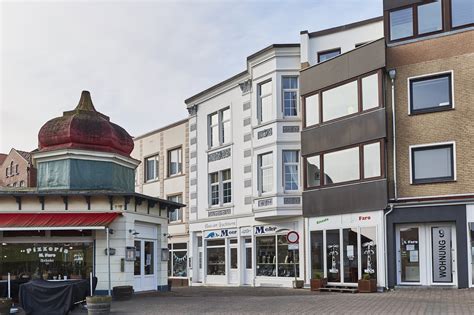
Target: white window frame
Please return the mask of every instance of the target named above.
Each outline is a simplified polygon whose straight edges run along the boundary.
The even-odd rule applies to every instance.
[[[209,207],[215,207],[220,206],[221,195],[220,190],[219,172],[211,172],[213,173],[209,173],[208,177],[209,183]],[[218,200],[217,204],[213,204],[212,188],[214,187],[215,185],[217,188],[218,196]],[[213,174],[217,174],[217,181],[213,183],[211,179]]]
[[[281,76],[282,102],[282,109],[283,117],[298,117],[299,115],[299,77],[296,75],[283,75]],[[296,106],[295,104],[296,114],[294,115],[286,115],[285,112],[285,92],[295,92],[296,94]],[[287,78],[295,78],[297,83],[297,88],[295,89],[285,89],[283,86],[283,80]]]
[[[231,129],[232,131],[231,114],[230,107],[227,107],[220,110],[219,111],[219,133],[220,145],[224,145],[231,142],[232,136]],[[224,138],[225,134],[224,133],[224,123],[228,123],[226,122],[230,123],[229,133],[230,132],[229,139],[230,140],[226,142]],[[229,118],[225,120],[224,119],[224,115],[223,115],[226,110],[230,111],[229,112]]]
[[[167,196],[167,200],[176,202],[181,203],[182,203],[183,199],[183,195],[182,193],[178,193],[176,194],[172,194]],[[177,208],[174,210],[178,212],[178,219],[176,220],[171,220],[169,214],[168,217],[168,222],[171,223],[179,223],[183,222],[183,213],[182,208]],[[180,201],[176,201],[173,199],[170,198],[174,198],[176,197],[180,197]]]
[[[299,191],[300,189],[301,178],[300,177],[300,151],[295,149],[285,149],[283,150],[282,151],[282,169],[283,187],[284,191],[294,192],[295,191]],[[297,185],[297,189],[293,190],[287,190],[286,187],[286,177],[285,166],[287,165],[296,165],[297,169],[297,181],[298,179]],[[297,160],[297,162],[284,162],[284,158],[283,157],[285,152],[296,152]]]
[[[222,199],[221,201],[223,205],[229,204],[232,203],[232,197],[233,199],[232,192],[232,173],[230,169],[226,169],[219,172],[220,176],[220,180],[222,187]],[[224,184],[227,184],[225,183],[230,183],[230,201],[228,202],[224,202]],[[225,172],[228,171],[230,175],[229,174],[229,179],[225,180],[223,178],[223,173]]]
[[[262,166],[262,156],[270,154],[273,162],[273,151],[269,151],[258,155],[257,161],[258,171],[258,194],[261,195],[270,194],[274,192],[275,188],[274,179],[275,181],[275,176],[273,168],[273,163],[272,163],[268,166]],[[270,169],[272,170],[271,175],[272,173],[272,189],[269,191],[263,192],[263,170],[267,170],[265,169]]]
[[[411,90],[410,86],[411,80],[427,78],[433,76],[448,74],[450,74],[451,78],[451,87],[452,105],[451,109],[455,109],[455,104],[454,83],[454,71],[452,70],[446,70],[448,71],[444,71],[426,74],[416,76],[408,77],[407,79],[408,105],[408,114],[410,115],[414,114],[411,110]],[[437,111],[432,111],[435,112]]]
[[[227,106],[212,113],[208,114],[208,148],[211,149],[220,147],[229,143],[232,141],[232,123],[231,121],[232,115],[230,106]],[[229,141],[224,142],[224,123],[230,122],[230,127],[229,129],[230,133],[229,137]],[[218,138],[218,143],[212,143],[212,132],[213,128],[217,128]],[[229,111],[229,119],[223,120],[223,112],[227,110]],[[211,124],[212,120],[211,118],[213,115],[217,115],[217,123]]]
[[[413,145],[409,146],[409,168],[410,184],[414,185],[413,180],[413,174],[412,153],[413,149],[420,148],[433,147],[447,145],[452,145],[453,149],[453,181],[457,181],[457,166],[456,159],[457,161],[456,152],[456,145],[455,141],[450,141],[446,142],[442,142],[423,144],[417,145]]]
[[[144,158],[145,162],[144,165],[144,183],[148,183],[153,182],[159,180],[159,161],[160,155],[158,154],[153,154],[155,155],[151,155]],[[149,159],[153,159],[154,161],[154,175],[152,179],[148,179],[148,161]]]
[[[171,177],[183,174],[183,162],[182,153],[183,151],[181,146],[178,147],[172,148],[167,151],[167,155],[168,161],[167,165],[168,169],[168,177]],[[171,156],[172,152],[177,151],[179,150],[178,159],[178,165],[180,165],[179,170],[175,173],[171,174]]]
[[[219,123],[219,112],[214,112],[208,115],[208,147],[210,148],[214,148],[219,146],[220,144]],[[219,143],[213,143],[213,131],[215,127],[217,130],[218,135],[218,139]],[[212,123],[212,116],[215,116],[213,115],[217,115],[218,119],[217,118],[217,123],[213,124]]]
[[[223,170],[217,171],[209,173],[209,186],[208,190],[209,198],[209,206],[210,208],[217,207],[221,207],[223,206],[232,204],[233,200],[233,195],[232,191],[233,187],[232,182],[232,173],[231,169],[225,169]],[[230,194],[231,200],[232,201],[224,203],[224,183],[230,183],[231,185],[231,190]],[[218,203],[216,204],[212,204],[212,187],[215,187],[213,186],[217,186],[218,192]],[[223,172],[226,172],[224,171],[229,171],[230,175],[230,179],[224,181],[223,178]],[[215,183],[211,183],[211,175],[217,173],[217,182]]]
[[[257,111],[258,123],[260,124],[268,122],[269,121],[262,121],[262,99],[269,97],[272,98],[272,103],[273,101],[273,84],[272,79],[268,79],[261,82],[257,84]],[[261,93],[261,87],[269,82],[271,86],[271,92],[267,94],[263,95]]]

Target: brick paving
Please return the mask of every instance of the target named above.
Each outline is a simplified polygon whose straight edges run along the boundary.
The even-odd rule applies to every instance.
[[[264,288],[194,287],[190,288],[173,288],[173,291],[164,293],[158,292],[137,294],[130,301],[114,301],[112,307],[112,314],[257,314],[419,314],[474,314],[474,289],[398,289],[390,292],[369,294],[333,293],[323,293],[283,288]],[[74,314],[83,312],[75,310]]]

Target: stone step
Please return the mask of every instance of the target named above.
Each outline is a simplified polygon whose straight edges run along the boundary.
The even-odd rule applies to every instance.
[[[358,289],[353,287],[334,286],[328,286],[324,288],[320,288],[320,290],[318,291],[325,292],[331,292],[350,293],[358,293]]]

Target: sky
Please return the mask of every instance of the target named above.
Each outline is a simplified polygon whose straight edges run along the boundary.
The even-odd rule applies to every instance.
[[[185,99],[246,69],[246,57],[272,43],[298,43],[301,30],[315,31],[382,15],[382,0],[245,1],[241,0],[113,1],[10,1],[0,0],[0,153],[8,153],[11,148],[29,151],[36,149],[38,131],[45,122],[76,106],[82,90],[89,90],[96,109],[124,128],[134,137],[187,117]]]

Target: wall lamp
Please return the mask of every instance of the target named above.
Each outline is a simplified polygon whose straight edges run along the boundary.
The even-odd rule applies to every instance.
[[[136,236],[140,234],[140,233],[135,230],[136,229],[131,230],[133,229],[129,229],[129,233],[133,235],[134,236]]]

